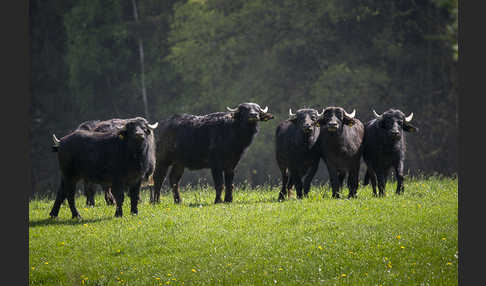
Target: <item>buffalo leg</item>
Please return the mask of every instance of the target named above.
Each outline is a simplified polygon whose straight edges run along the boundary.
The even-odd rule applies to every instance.
[[[95,206],[95,187],[93,183],[84,181],[84,186],[86,197],[86,205],[89,206]]]
[[[351,169],[348,175],[347,185],[349,190],[348,198],[356,198],[357,196],[357,191],[359,183],[359,164],[356,168],[355,166],[352,170]]]
[[[174,203],[179,204],[181,201],[180,193],[179,188],[179,182],[183,174],[184,170],[184,166],[180,165],[174,164],[171,169],[169,176],[169,182],[172,187],[173,196],[174,200]]]
[[[138,214],[138,209],[139,195],[140,191],[141,181],[138,182],[134,184],[135,185],[130,186],[129,192],[131,207],[131,214],[135,214],[134,215]]]
[[[384,196],[386,195],[386,186],[388,173],[387,170],[380,170],[380,171],[376,173],[377,177],[378,184],[379,196],[383,197]]]
[[[312,181],[318,169],[318,167],[319,161],[317,161],[313,163],[311,167],[308,171],[304,181],[304,187],[303,185],[304,191],[304,197],[308,197],[308,194],[310,190],[311,184]]]
[[[377,184],[377,178],[376,174],[374,170],[368,167],[367,172],[365,176],[369,176],[368,177],[371,182],[372,190],[373,192],[373,196],[377,196],[376,188]]]
[[[340,198],[340,193],[339,195],[340,189],[340,184],[341,184],[339,180],[339,173],[337,169],[333,168],[328,168],[328,172],[330,176],[330,179],[332,191],[332,198]]]
[[[212,168],[211,171],[214,183],[214,186],[216,191],[215,204],[217,203],[221,203],[222,201],[221,197],[223,186],[223,174],[222,170],[216,168]]]
[[[293,180],[292,182],[291,174],[289,174],[289,179],[287,185],[287,196],[289,199],[292,195],[292,189],[294,185]]]
[[[346,175],[346,173],[344,172],[338,172],[339,188],[342,189],[344,184],[344,179]]]
[[[233,186],[234,170],[232,169],[228,169],[224,171],[225,191],[225,193],[224,202],[229,203],[231,203],[233,200],[233,194],[234,184]]]
[[[117,183],[112,185],[112,192],[115,198],[116,206],[115,217],[122,217],[123,215],[123,210],[124,194],[124,190],[121,184]]]
[[[55,201],[53,206],[50,212],[50,217],[54,218],[58,216],[59,210],[61,205],[64,201],[66,199],[66,195],[64,186],[64,182],[62,179],[59,187],[57,192]]]
[[[278,200],[281,201],[285,200],[285,196],[287,195],[287,184],[289,180],[289,178],[287,168],[280,168],[281,173],[282,177],[282,186],[281,190],[279,194]]]
[[[80,219],[81,217],[78,212],[75,205],[75,194],[76,186],[75,182],[69,181],[65,183],[65,190],[69,206],[72,214],[72,219],[76,218]]]
[[[297,195],[298,200],[303,198],[303,194],[302,190],[303,186],[301,177],[299,176],[298,172],[291,172],[291,180],[294,182]]]
[[[397,183],[396,194],[400,194],[404,192],[403,179],[404,179],[403,174],[403,161],[399,161],[396,167],[395,168],[395,172]]]
[[[153,174],[153,178],[154,184],[152,188],[151,189],[150,202],[153,203],[159,203],[160,201],[160,193],[161,187],[165,179],[167,172],[168,169],[170,165],[165,163],[159,163],[157,160],[157,165]]]
[[[115,200],[113,195],[111,191],[111,187],[107,186],[103,186],[105,200],[107,205],[113,205],[115,204]]]

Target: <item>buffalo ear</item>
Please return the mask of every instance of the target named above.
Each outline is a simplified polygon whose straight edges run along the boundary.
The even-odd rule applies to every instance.
[[[419,130],[418,128],[409,123],[404,123],[403,128],[404,131],[409,132],[418,132]]]
[[[356,123],[354,118],[350,118],[346,116],[344,116],[343,121],[343,123],[349,126],[353,126]]]
[[[262,117],[261,115],[261,121],[267,121],[274,118],[274,116],[273,115],[269,113],[265,113]]]

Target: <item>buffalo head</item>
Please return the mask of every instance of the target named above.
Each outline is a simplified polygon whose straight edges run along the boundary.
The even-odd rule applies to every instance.
[[[323,129],[328,131],[328,132],[341,134],[344,124],[350,126],[354,125],[355,121],[354,117],[356,112],[355,110],[349,115],[343,108],[339,107],[327,107],[317,121],[317,124],[321,126],[321,131],[323,127]]]
[[[269,107],[265,107],[263,110],[257,103],[242,103],[236,108],[231,108],[227,107],[228,110],[234,113],[235,118],[244,121],[254,122],[261,121],[265,121],[273,119],[273,115],[267,112]]]
[[[379,127],[384,129],[389,137],[395,140],[399,140],[402,136],[402,130],[408,132],[415,132],[419,130],[410,123],[413,117],[413,111],[407,118],[404,113],[397,109],[390,109],[380,115],[374,110],[373,111],[376,120]]]
[[[311,134],[313,132],[316,125],[316,122],[318,119],[322,114],[323,113],[319,114],[317,110],[313,109],[300,109],[294,114],[290,108],[289,111],[289,120],[295,124],[307,135]]]
[[[153,124],[149,124],[147,120],[141,117],[137,117],[128,121],[123,127],[119,128],[118,132],[118,136],[122,139],[133,139],[137,141],[142,142],[149,138],[149,137],[153,138],[153,130],[158,127],[158,122]]]

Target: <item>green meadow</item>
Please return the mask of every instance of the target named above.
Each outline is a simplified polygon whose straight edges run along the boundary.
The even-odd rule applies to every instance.
[[[138,216],[130,215],[129,198],[125,198],[123,218],[114,218],[115,207],[105,205],[102,194],[97,194],[95,207],[85,208],[85,196],[77,197],[76,203],[82,219],[73,221],[67,203],[63,204],[57,219],[49,219],[49,212],[54,200],[44,199],[32,199],[29,204],[29,285],[384,285],[458,285],[458,179],[438,177],[416,179],[406,178],[404,195],[394,194],[395,183],[389,181],[385,198],[373,197],[370,186],[359,187],[357,199],[331,199],[328,185],[312,187],[308,198],[301,200],[291,198],[283,202],[277,202],[279,187],[235,188],[233,203],[213,205],[215,193],[212,187],[189,187],[182,190],[183,204],[174,205],[171,193],[162,193],[160,204],[150,205],[148,192],[142,192]],[[342,198],[347,196],[346,188],[342,193]]]

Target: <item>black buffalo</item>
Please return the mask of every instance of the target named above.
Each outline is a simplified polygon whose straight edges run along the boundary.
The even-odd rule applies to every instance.
[[[79,130],[83,130],[101,132],[112,132],[121,129],[130,119],[126,119],[112,118],[114,119],[104,120],[105,121],[96,120],[86,121],[80,124],[77,128]],[[89,206],[95,206],[95,192],[96,184],[85,180],[84,184],[84,188],[87,199],[86,204]],[[115,204],[115,199],[111,192],[111,187],[108,183],[101,186],[104,192],[105,202],[106,200],[107,205],[111,205]],[[142,190],[147,182],[143,181],[142,184]]]
[[[355,114],[355,110],[349,115],[342,107],[327,107],[317,122],[320,126],[320,131],[319,142],[322,159],[326,163],[330,179],[333,198],[340,198],[340,192],[345,176],[348,175],[347,185],[349,190],[348,198],[356,197],[359,180],[359,175],[360,163],[362,152],[362,143],[364,135],[364,127],[360,120],[354,118]]]
[[[242,103],[235,109],[227,108],[230,112],[218,112],[200,116],[185,114],[177,114],[161,122],[159,130],[160,135],[157,144],[157,162],[153,177],[154,185],[151,201],[159,203],[160,189],[169,167],[172,166],[169,176],[169,182],[172,187],[174,202],[180,203],[179,183],[185,168],[192,170],[207,168],[211,170],[216,192],[215,203],[220,203],[223,186],[223,171],[224,175],[225,193],[224,202],[232,202],[232,198],[234,170],[244,152],[251,143],[258,130],[257,126],[259,121],[266,121],[273,118],[272,114],[268,113],[268,107],[263,109],[256,103]]]
[[[276,131],[276,158],[282,177],[282,186],[278,200],[284,200],[292,185],[296,186],[297,197],[307,196],[310,188],[311,182],[318,168],[320,159],[317,141],[321,129],[314,124],[321,114],[314,109],[299,109],[294,115],[290,108],[289,113],[289,118],[278,125]],[[304,184],[302,184],[302,179],[305,175]]]
[[[364,185],[367,185],[369,180],[371,180],[374,195],[376,195],[376,183],[378,182],[379,195],[384,196],[387,179],[390,171],[393,166],[397,182],[396,194],[400,194],[404,191],[403,180],[403,173],[406,148],[404,131],[409,132],[415,132],[419,130],[409,122],[413,119],[413,113],[406,117],[404,113],[397,109],[390,109],[380,115],[373,110],[375,118],[365,124],[365,135],[363,145],[363,158],[367,166],[367,171],[365,176]]]
[[[150,125],[143,117],[137,117],[128,120],[122,128],[112,132],[98,132],[83,130],[77,130],[65,136],[59,140],[53,135],[54,144],[53,150],[57,152],[61,175],[61,183],[54,204],[50,213],[50,217],[57,217],[62,202],[67,198],[73,218],[81,218],[75,206],[75,184],[81,179],[103,185],[111,185],[116,202],[115,216],[121,217],[124,198],[124,191],[128,186],[131,205],[131,213],[138,214],[138,207],[139,193],[142,180],[148,179],[154,170],[155,162],[155,146],[153,130],[157,127],[157,123]]]
[[[118,129],[122,128],[127,121],[126,119],[111,119],[106,121],[94,120],[86,121],[80,124],[77,128],[78,130],[82,130],[102,132],[109,132]],[[84,190],[87,198],[86,203],[87,206],[95,206],[95,190],[96,184],[85,180],[84,185]],[[106,185],[101,186],[104,192],[105,201],[107,205],[115,205],[115,200],[111,192],[111,186],[104,184]]]

